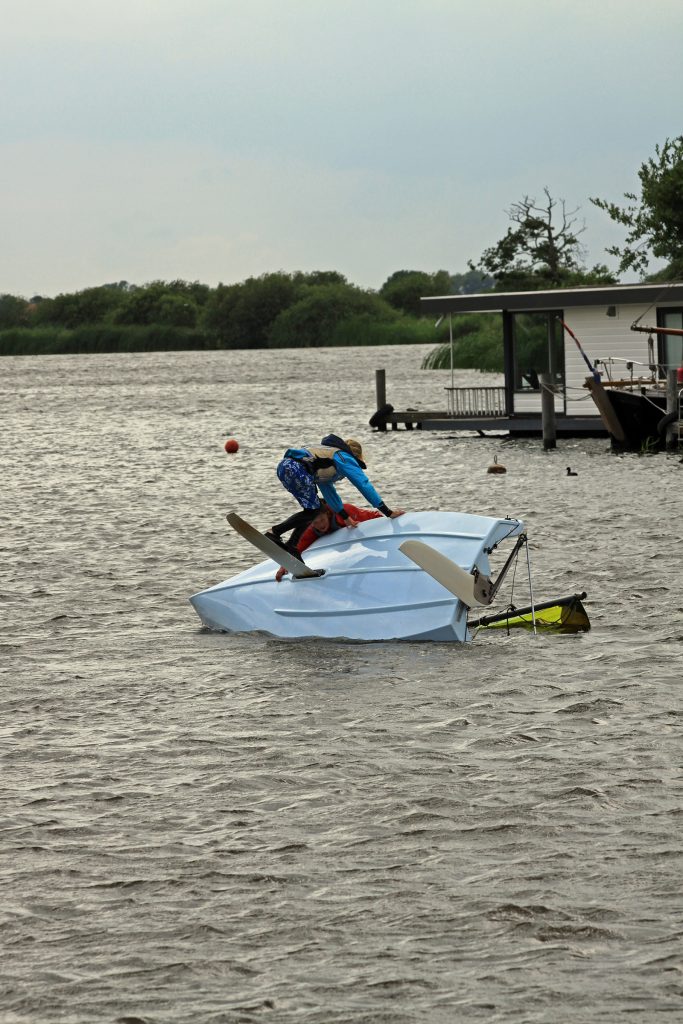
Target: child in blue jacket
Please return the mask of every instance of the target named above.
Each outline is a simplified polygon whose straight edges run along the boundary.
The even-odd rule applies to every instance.
[[[393,511],[387,506],[366,475],[361,443],[354,439],[343,440],[336,435],[330,434],[323,438],[320,446],[304,448],[288,449],[277,467],[277,475],[283,485],[295,498],[302,509],[283,522],[274,526],[265,535],[300,558],[297,546],[300,537],[320,511],[319,489],[325,501],[333,511],[345,520],[347,526],[354,527],[358,524],[343,508],[343,504],[334,486],[340,480],[347,479],[355,486],[371,505],[388,517],[394,518],[404,513],[402,509]],[[289,540],[286,544],[282,541],[282,535],[292,530]]]

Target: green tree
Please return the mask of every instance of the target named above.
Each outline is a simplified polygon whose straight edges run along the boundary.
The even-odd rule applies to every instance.
[[[25,299],[8,294],[2,294],[0,297],[0,330],[25,326],[28,324],[29,314],[29,305]]]
[[[292,280],[297,284],[312,285],[335,284],[348,284],[346,277],[341,273],[334,271],[317,271],[307,272],[297,271],[292,274]]]
[[[421,316],[420,299],[424,296],[444,295],[451,294],[451,277],[447,271],[441,270],[432,274],[420,271],[401,270],[392,274],[382,286],[379,291],[379,296],[396,309],[415,316]]]
[[[296,346],[313,347],[329,344],[342,323],[363,317],[366,322],[387,322],[397,318],[397,313],[383,300],[378,296],[350,285],[342,284],[308,286],[303,290],[297,302],[281,313],[273,324],[270,332],[269,341],[271,347],[292,347]]]
[[[495,285],[495,279],[491,276],[476,270],[468,270],[468,271],[451,275],[451,287],[450,292],[453,294],[472,294],[479,293],[491,290]]]
[[[197,323],[199,310],[197,305],[190,296],[173,293],[167,293],[160,298],[157,306],[155,323],[179,327],[194,327]]]
[[[179,326],[194,326],[197,321],[199,306],[208,300],[210,288],[197,282],[187,282],[180,280],[168,282],[157,280],[140,287],[132,287],[125,291],[117,290],[119,305],[113,317],[113,322],[122,325],[149,325],[157,323]]]
[[[123,300],[122,293],[117,289],[106,286],[98,286],[71,293],[61,293],[51,299],[44,299],[37,304],[33,313],[33,320],[36,325],[58,325],[62,327],[72,329],[82,326],[101,322],[115,310]]]
[[[205,329],[216,337],[225,348],[256,348],[267,347],[271,327],[281,313],[295,302],[304,285],[297,284],[290,275],[281,272],[262,275],[257,278],[250,278],[239,284],[219,285],[211,295],[206,305],[202,322]]]
[[[666,139],[663,145],[655,147],[655,156],[642,164],[638,173],[642,194],[624,193],[624,197],[630,203],[622,207],[606,200],[591,198],[593,204],[607,212],[612,220],[628,229],[624,247],[613,246],[605,250],[620,260],[619,271],[645,271],[652,257],[668,261],[669,267],[657,277],[671,279],[683,275],[683,135],[672,140]]]
[[[469,261],[468,265],[471,271],[478,271],[496,278],[496,290],[533,290],[562,287],[580,284],[614,283],[614,279],[605,265],[599,264],[589,270],[584,269],[584,251],[578,239],[586,227],[576,227],[575,210],[567,212],[565,200],[554,200],[547,186],[544,190],[545,200],[538,204],[535,199],[526,196],[510,208],[507,215],[516,227],[510,227],[504,237],[495,245],[484,251],[477,264]]]

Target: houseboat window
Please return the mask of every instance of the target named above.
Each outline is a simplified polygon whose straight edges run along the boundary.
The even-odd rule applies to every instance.
[[[659,335],[658,356],[660,365],[666,368],[677,368],[683,365],[683,336],[669,335]],[[658,326],[683,329],[683,309],[660,309],[657,316]]]
[[[516,391],[540,390],[539,374],[550,373],[556,385],[564,386],[564,345],[563,328],[557,317],[562,317],[562,311],[536,313],[514,313],[513,318],[514,342],[514,386]]]

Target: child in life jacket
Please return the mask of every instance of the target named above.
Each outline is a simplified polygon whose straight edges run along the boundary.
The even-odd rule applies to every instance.
[[[316,517],[305,530],[298,542],[297,547],[300,554],[309,547],[320,537],[333,532],[348,525],[349,519],[353,519],[355,524],[372,519],[382,518],[382,514],[377,510],[363,509],[348,503],[343,503],[343,509],[347,514],[346,521],[339,513],[335,514],[323,500],[321,506]],[[281,581],[287,570],[281,567],[277,571],[275,577],[277,581]]]
[[[336,435],[330,434],[323,438],[320,446],[287,449],[277,468],[277,474],[280,481],[301,506],[301,510],[265,532],[267,537],[299,558],[298,542],[306,529],[320,512],[321,505],[318,490],[335,515],[341,516],[349,527],[357,527],[357,521],[346,510],[333,484],[347,478],[363,495],[369,503],[387,517],[394,518],[404,513],[402,509],[393,511],[387,506],[366,475],[361,443],[354,439],[343,440]],[[282,535],[291,531],[291,536],[286,544],[282,539]]]

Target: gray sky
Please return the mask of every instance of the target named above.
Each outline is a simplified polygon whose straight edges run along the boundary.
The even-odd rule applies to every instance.
[[[182,278],[216,285],[275,270],[335,269],[363,287],[378,288],[395,269],[462,271],[508,229],[507,208],[525,194],[541,198],[543,186],[580,211],[589,263],[608,262],[604,246],[623,241],[624,233],[588,202],[590,194],[616,200],[638,188],[637,170],[666,138],[683,134],[683,2],[677,0],[262,0],[0,0],[0,293],[53,295],[107,282]]]

